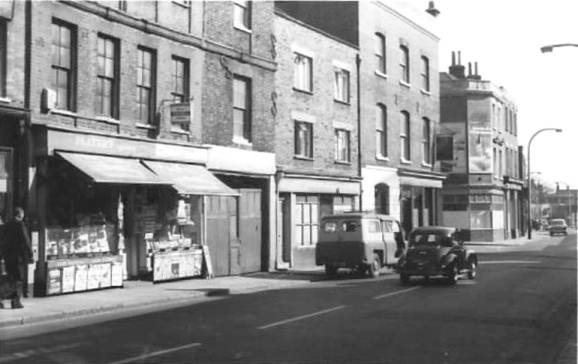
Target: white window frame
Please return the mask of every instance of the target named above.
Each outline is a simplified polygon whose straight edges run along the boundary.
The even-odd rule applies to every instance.
[[[334,74],[334,100],[346,103],[350,103],[350,72],[345,69],[335,69]]]
[[[312,93],[313,77],[313,58],[309,56],[299,52],[294,52],[294,88],[298,90],[307,92]]]
[[[351,160],[351,155],[350,144],[351,134],[349,130],[343,129],[335,129],[335,162],[349,163]]]

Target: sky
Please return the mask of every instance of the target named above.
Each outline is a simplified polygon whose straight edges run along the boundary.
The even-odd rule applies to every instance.
[[[518,109],[518,144],[524,147],[526,155],[530,137],[543,128],[562,128],[563,132],[548,131],[540,132],[531,142],[531,171],[534,178],[554,187],[556,182],[560,182],[560,188],[578,188],[578,46],[556,48],[550,53],[542,53],[540,49],[546,45],[570,43],[578,44],[578,0],[435,0],[435,6],[440,12],[434,23],[434,32],[439,38],[439,71],[447,71],[451,63],[451,51],[461,51],[461,63],[467,67],[468,62],[478,62],[478,73],[483,79],[504,87],[516,102]],[[413,3],[426,9],[430,1],[422,0],[407,0]]]

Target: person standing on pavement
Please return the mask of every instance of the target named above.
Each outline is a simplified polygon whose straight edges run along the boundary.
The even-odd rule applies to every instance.
[[[23,221],[25,214],[23,208],[17,207],[15,209],[14,218],[4,225],[2,231],[0,238],[0,258],[4,259],[7,276],[13,291],[10,296],[11,300],[11,306],[13,309],[22,308],[21,298],[23,295],[23,287],[27,274],[28,265],[34,262],[30,239],[27,228]]]

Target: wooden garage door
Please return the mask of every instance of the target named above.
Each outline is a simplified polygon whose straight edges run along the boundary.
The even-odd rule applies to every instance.
[[[261,190],[257,189],[240,189],[241,195],[239,201],[239,220],[240,246],[239,248],[241,273],[247,273],[261,271],[262,237],[262,224],[261,201]]]

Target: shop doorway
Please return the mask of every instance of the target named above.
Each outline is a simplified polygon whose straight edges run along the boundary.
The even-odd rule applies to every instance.
[[[261,189],[240,189],[239,210],[239,221],[240,243],[239,252],[241,273],[246,273],[261,271],[262,251],[262,222]]]

